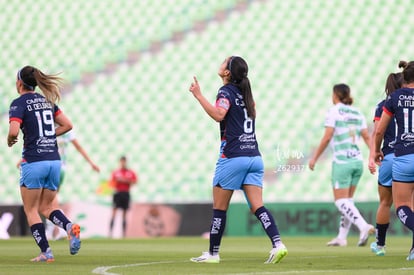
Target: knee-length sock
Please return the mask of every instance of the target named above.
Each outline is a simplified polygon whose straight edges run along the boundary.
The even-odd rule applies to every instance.
[[[123,220],[122,225],[123,237],[125,237],[126,236],[127,222],[126,220]]]
[[[49,244],[48,241],[46,237],[44,224],[42,223],[36,223],[38,224],[33,224],[30,228],[34,239],[41,250],[41,252],[47,252],[45,251],[49,248]]]
[[[410,207],[406,206],[401,206],[396,209],[396,213],[399,219],[406,227],[412,231],[413,235],[412,246],[411,250],[414,249],[414,214]]]
[[[50,214],[49,218],[54,224],[62,228],[67,231],[67,225],[71,223],[61,210],[55,210]]]
[[[259,208],[258,208],[254,214],[258,218],[262,225],[266,233],[270,239],[273,247],[276,247],[277,243],[281,242],[280,238],[280,234],[277,227],[276,223],[271,213],[263,206]]]
[[[351,222],[345,215],[341,214],[341,218],[340,219],[338,236],[336,236],[340,239],[346,240],[351,226],[352,224]]]
[[[386,234],[387,230],[389,226],[389,223],[385,224],[376,224],[376,237],[377,245],[380,246],[385,246]]]
[[[335,204],[338,209],[346,218],[350,220],[351,223],[357,226],[360,231],[364,230],[364,229],[367,225],[367,223],[360,213],[356,206],[354,204],[353,200],[350,200],[346,198],[342,198],[344,199],[339,199],[335,201]]]
[[[226,211],[215,209],[213,211],[213,215],[211,223],[210,232],[210,240],[209,253],[212,255],[218,255],[219,253],[220,245],[222,237],[223,236],[226,223]]]
[[[414,232],[414,214],[409,206],[401,206],[396,209],[396,213],[400,221],[409,229]]]

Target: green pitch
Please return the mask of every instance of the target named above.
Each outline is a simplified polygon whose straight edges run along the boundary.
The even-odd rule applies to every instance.
[[[409,262],[405,260],[412,239],[408,237],[390,237],[388,241],[387,256],[379,257],[370,252],[369,247],[356,247],[357,239],[353,237],[349,238],[347,247],[326,247],[325,243],[330,239],[326,237],[288,237],[282,238],[290,253],[281,263],[274,265],[266,265],[262,263],[267,259],[270,243],[266,237],[243,238],[223,237],[220,264],[207,264],[193,263],[189,261],[190,257],[198,256],[208,248],[208,241],[201,238],[180,237],[172,238],[138,239],[112,240],[105,239],[95,240],[83,240],[81,249],[78,255],[73,256],[69,255],[68,244],[66,240],[50,242],[56,261],[52,263],[33,263],[28,260],[38,254],[38,249],[32,238],[15,238],[0,241],[0,275],[11,275],[86,274],[125,275],[134,274],[228,274],[237,275],[286,274],[407,274],[414,274],[414,262]]]

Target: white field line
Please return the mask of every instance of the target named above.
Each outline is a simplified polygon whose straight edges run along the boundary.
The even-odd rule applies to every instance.
[[[108,266],[103,266],[95,268],[92,272],[93,274],[106,275],[119,275],[121,274],[106,272],[110,270],[110,269],[117,268],[125,268],[137,266],[143,266],[152,265],[163,264],[174,263],[177,261],[164,261],[160,262],[152,262],[144,263],[128,264],[124,265]]]
[[[92,272],[93,274],[104,275],[122,275],[117,273],[112,273],[108,271],[114,268],[124,268],[140,266],[154,265],[163,264],[177,263],[182,261],[163,261],[159,262],[154,262],[140,263],[130,264],[111,266],[103,266],[95,268]],[[297,270],[277,272],[277,274],[294,274],[317,273],[333,273],[354,272],[356,271],[351,269],[349,270],[343,270],[345,269],[337,270],[310,270]],[[273,272],[256,272],[236,273],[232,273],[227,275],[258,275],[275,274],[274,270]],[[388,269],[368,269],[371,271],[382,271],[389,270],[390,272],[398,270],[403,271],[408,271],[413,270],[414,272],[414,267],[410,268]],[[330,258],[336,256],[326,256]],[[313,258],[311,257],[303,257],[306,258]]]

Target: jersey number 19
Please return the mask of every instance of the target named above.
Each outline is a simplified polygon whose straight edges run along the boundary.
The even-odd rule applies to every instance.
[[[36,110],[35,114],[37,119],[39,131],[39,136],[42,137],[47,136],[51,136],[55,135],[55,130],[54,123],[53,114],[51,110],[44,110],[40,112]],[[49,130],[45,128],[50,128],[50,130]]]

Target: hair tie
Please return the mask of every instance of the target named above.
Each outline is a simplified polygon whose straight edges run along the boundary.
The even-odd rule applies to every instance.
[[[18,79],[22,81],[23,85],[28,88],[29,88],[29,90],[33,91],[34,89],[34,87],[25,83],[21,76],[21,70],[19,70],[18,73]],[[33,68],[32,73],[34,70]]]

